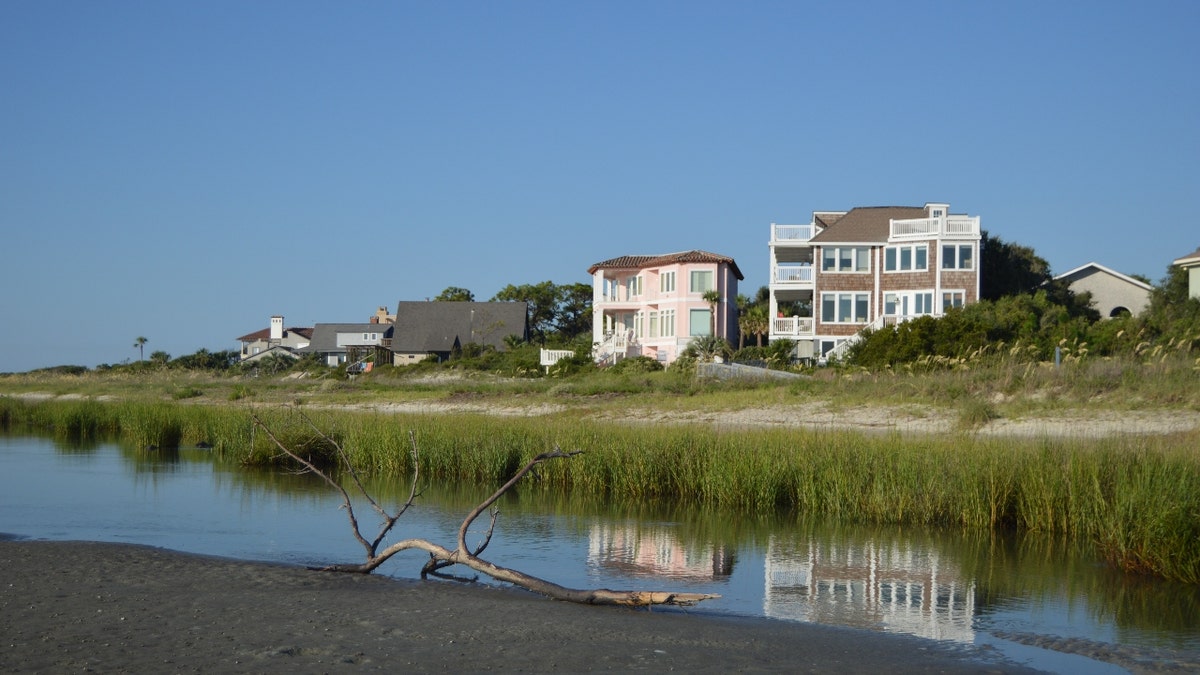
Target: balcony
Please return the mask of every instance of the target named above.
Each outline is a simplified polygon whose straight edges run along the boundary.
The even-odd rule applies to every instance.
[[[938,217],[932,218],[897,220],[890,220],[890,236],[889,241],[900,241],[936,238],[947,239],[976,240],[981,237],[980,221],[979,217],[957,216],[948,216],[943,218]]]
[[[812,288],[814,282],[814,267],[809,264],[795,265],[781,264],[773,267],[771,280],[773,286],[804,287]]]
[[[806,244],[815,234],[813,224],[795,225],[784,225],[772,223],[771,245],[782,244]]]
[[[789,338],[812,337],[814,333],[814,319],[810,317],[778,317],[771,320],[770,338]]]

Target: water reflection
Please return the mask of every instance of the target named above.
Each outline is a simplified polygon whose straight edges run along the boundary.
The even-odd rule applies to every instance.
[[[686,545],[672,529],[661,525],[644,525],[637,523],[611,523],[597,522],[590,527],[588,538],[588,561],[591,565],[622,576],[643,577],[647,576],[681,580],[723,580],[733,573],[735,558],[733,548],[722,545],[704,544]]]
[[[925,543],[906,536],[820,539],[812,536],[794,537],[773,534],[768,540],[765,564],[764,614],[768,617],[896,631],[932,639],[974,643],[975,582],[965,577],[953,560]]]
[[[614,503],[549,492],[533,486],[511,492],[500,501],[501,517],[488,556],[497,562],[573,587],[677,589],[723,595],[703,610],[898,632],[959,644],[1044,644],[1053,636],[1055,649],[1102,644],[1107,648],[1151,650],[1153,663],[1168,649],[1173,663],[1200,664],[1200,587],[1127,576],[1100,565],[1089,546],[1063,538],[894,527],[855,527],[817,523],[795,514],[766,517],[736,517],[679,504]],[[308,564],[354,561],[361,554],[348,531],[339,496],[316,476],[222,464],[205,449],[154,450],[105,444],[90,447],[69,439],[0,438],[0,532],[60,539],[94,539],[142,543],[220,555]],[[402,534],[449,543],[466,513],[494,490],[494,485],[423,485],[418,503],[401,521]],[[407,499],[410,485],[404,478],[372,477],[366,487],[391,507]],[[414,577],[422,562],[419,556],[394,564],[385,572]],[[365,505],[359,515],[367,531],[376,524]]]

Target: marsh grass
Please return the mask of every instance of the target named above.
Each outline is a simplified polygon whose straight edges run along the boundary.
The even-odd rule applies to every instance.
[[[769,514],[795,512],[850,523],[917,524],[961,528],[967,531],[1016,530],[1085,538],[1117,568],[1200,584],[1200,442],[1200,433],[1118,437],[1096,440],[995,438],[967,433],[933,436],[869,435],[855,432],[787,429],[713,430],[707,427],[607,423],[582,417],[575,411],[530,418],[461,414],[398,415],[270,405],[200,405],[138,400],[110,403],[84,399],[29,401],[0,397],[0,422],[6,429],[47,431],[66,439],[118,438],[141,447],[173,447],[209,444],[224,461],[268,466],[281,461],[280,452],[252,423],[255,413],[287,444],[328,465],[334,447],[322,434],[342,446],[358,468],[379,477],[405,477],[412,471],[408,433],[411,429],[418,442],[423,477],[480,486],[499,486],[533,455],[555,447],[586,452],[574,460],[546,463],[520,490],[572,497],[664,505],[685,503],[717,513]],[[751,401],[737,389],[697,392],[706,405],[739,406]],[[988,403],[976,411],[960,402],[961,417],[971,423],[997,413]],[[767,402],[792,399],[793,389],[782,387],[751,392]],[[1131,377],[1122,369],[1078,373],[1070,377]],[[897,376],[899,390],[925,386],[915,377]],[[969,379],[962,379],[960,390],[980,399]],[[629,405],[619,397],[603,405]],[[817,384],[796,385],[805,393]]]

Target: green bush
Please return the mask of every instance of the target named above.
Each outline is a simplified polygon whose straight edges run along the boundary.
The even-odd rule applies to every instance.
[[[614,374],[633,374],[655,372],[664,370],[664,366],[655,359],[647,356],[639,356],[619,361],[608,369],[608,372]]]

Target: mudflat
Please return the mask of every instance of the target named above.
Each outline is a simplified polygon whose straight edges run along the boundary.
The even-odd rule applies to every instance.
[[[1030,672],[977,650],[952,648],[916,638],[847,629],[755,619],[719,618],[698,612],[650,611],[568,604],[508,588],[311,571],[295,567],[193,555],[142,546],[87,542],[10,541],[0,541],[0,670],[11,672],[322,672],[635,671],[639,670],[837,672]]]

